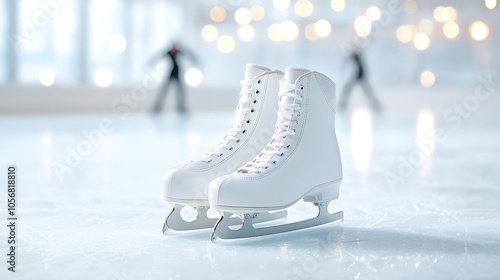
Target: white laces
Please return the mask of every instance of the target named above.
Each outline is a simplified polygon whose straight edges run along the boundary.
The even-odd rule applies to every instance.
[[[255,79],[245,79],[240,82],[241,88],[239,101],[235,111],[232,126],[229,131],[226,135],[217,146],[206,154],[201,158],[197,160],[191,160],[194,161],[198,161],[211,162],[213,156],[219,156],[219,157],[223,155],[223,149],[231,151],[234,148],[229,145],[233,141],[237,143],[241,140],[235,136],[241,131],[241,130],[246,118],[247,113],[250,109],[251,97],[252,90],[255,83],[259,80]]]
[[[296,102],[303,99],[303,96],[298,93],[298,91],[303,89],[304,86],[286,83],[280,80],[279,103],[278,117],[275,130],[271,140],[260,154],[236,172],[247,173],[255,172],[260,173],[260,169],[267,169],[270,164],[276,164],[276,160],[272,160],[274,156],[284,156],[283,148],[289,148],[290,145],[285,145],[286,138],[290,135],[295,135],[295,130],[291,127],[297,124],[297,118],[300,114],[301,104]]]

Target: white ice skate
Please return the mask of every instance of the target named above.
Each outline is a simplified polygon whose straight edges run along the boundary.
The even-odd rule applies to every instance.
[[[245,79],[241,81],[241,89],[239,102],[235,111],[232,126],[228,133],[216,147],[201,158],[190,162],[186,164],[166,171],[162,177],[163,191],[163,199],[174,204],[174,208],[166,219],[162,230],[165,235],[168,229],[179,231],[209,228],[214,226],[218,219],[207,216],[208,204],[208,191],[209,183],[215,178],[232,173],[254,157],[264,148],[271,137],[277,117],[278,103],[279,80],[284,76],[282,71],[272,71],[265,67],[254,65],[246,65]],[[194,207],[198,212],[197,218],[193,221],[186,221],[181,214],[181,209],[185,206]],[[263,216],[260,221],[271,220],[286,217],[286,212],[282,212],[271,215]]]
[[[222,216],[214,228],[212,240],[217,238],[228,239],[251,237],[286,232],[319,225],[343,219],[343,212],[329,214],[327,207],[330,202],[338,198],[340,185],[342,178],[342,168],[335,130],[335,84],[323,74],[303,69],[286,68],[284,79],[280,83],[278,120],[272,138],[265,148],[252,160],[232,174],[220,177],[211,182],[209,190],[210,207],[221,212]],[[303,221],[267,227],[254,227],[255,220],[263,214],[287,208],[300,200],[313,203],[320,209],[317,217]],[[240,229],[230,228],[229,218],[236,213],[243,223]]]

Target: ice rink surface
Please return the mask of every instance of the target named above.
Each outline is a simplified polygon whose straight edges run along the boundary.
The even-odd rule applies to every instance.
[[[500,112],[493,110],[472,110],[467,117],[454,113],[444,115],[459,99],[437,108],[421,106],[412,109],[376,114],[361,106],[337,115],[337,130],[344,167],[344,178],[339,199],[330,205],[333,210],[344,210],[344,222],[279,235],[242,240],[211,242],[209,230],[163,236],[161,230],[165,216],[172,208],[160,198],[160,178],[164,170],[200,156],[213,147],[229,128],[231,112],[196,112],[182,118],[173,114],[85,115],[1,116],[0,120],[1,190],[0,213],[6,218],[6,171],[8,163],[18,166],[18,243],[16,273],[6,271],[7,233],[5,225],[1,226],[0,279],[280,279],[500,279]],[[300,204],[290,210],[290,220],[306,217],[314,208],[307,204]],[[112,129],[101,137],[94,133],[104,119]],[[76,155],[77,148],[86,153]]]

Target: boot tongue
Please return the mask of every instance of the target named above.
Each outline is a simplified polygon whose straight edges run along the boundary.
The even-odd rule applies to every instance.
[[[304,74],[305,74],[311,71],[310,70],[299,68],[286,68],[285,71],[284,79],[285,83],[290,84],[295,84],[297,79]],[[281,101],[288,103],[295,103],[295,98],[291,97],[283,97],[282,96]]]
[[[298,68],[286,68],[284,78],[285,83],[290,84],[295,84],[297,78],[311,71],[310,70]],[[289,96],[280,96],[280,102],[291,104],[296,103],[296,98]],[[277,123],[281,123],[290,122],[290,119],[284,118],[278,115]],[[275,133],[283,133],[288,127],[286,128],[280,127],[276,128]],[[261,158],[265,160],[269,160],[272,156],[268,154],[264,154]],[[273,139],[271,143],[282,143],[284,139]],[[284,112],[285,108],[279,107],[280,112]],[[280,87],[280,91],[284,89]]]
[[[311,71],[310,70],[299,68],[286,68],[285,70],[285,74],[284,79],[286,83],[295,84],[296,81],[298,77],[302,76],[302,75],[307,73]]]
[[[265,67],[257,65],[249,64],[246,65],[245,79],[252,79],[261,74],[268,71],[272,71],[271,70]]]
[[[268,68],[263,66],[252,64],[247,64],[246,67],[244,80],[250,80],[265,72],[271,71],[273,71]],[[237,109],[242,110],[246,108],[250,105],[244,102],[247,102],[249,97],[248,94],[247,95],[241,96],[240,97],[240,101],[237,106]],[[240,115],[235,114],[234,118],[233,119],[233,125],[237,126],[242,120]]]

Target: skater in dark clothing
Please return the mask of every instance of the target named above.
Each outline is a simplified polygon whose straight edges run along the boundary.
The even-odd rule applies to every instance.
[[[168,90],[171,84],[174,82],[177,84],[176,109],[178,113],[186,113],[185,97],[184,86],[179,73],[180,72],[179,67],[178,61],[177,59],[178,55],[183,55],[183,53],[177,48],[176,44],[173,44],[170,50],[164,53],[162,57],[169,57],[172,63],[171,73],[165,79],[159,91],[153,110],[154,113],[158,113],[161,111],[162,105],[167,95]]]
[[[362,60],[361,53],[359,49],[353,46],[353,50],[350,56],[350,58],[355,65],[355,72],[351,79],[347,82],[342,91],[342,95],[339,102],[339,109],[344,110],[346,109],[349,97],[355,85],[358,84],[360,85],[364,93],[368,99],[372,107],[377,111],[381,110],[380,104],[376,98],[372,88],[368,82],[366,78],[365,68]]]

